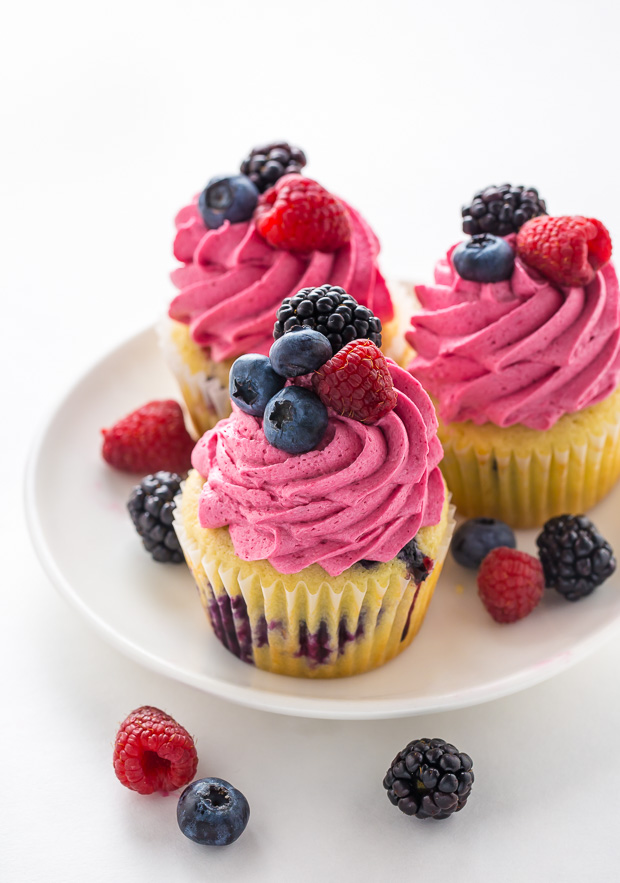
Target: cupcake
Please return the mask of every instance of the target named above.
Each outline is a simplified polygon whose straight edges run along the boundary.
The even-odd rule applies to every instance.
[[[464,515],[496,517],[516,527],[534,527],[563,512],[588,510],[610,490],[620,475],[620,311],[618,279],[611,261],[610,235],[599,221],[578,216],[549,218],[536,190],[504,186],[481,191],[464,211],[464,232],[473,234],[471,239],[452,247],[436,267],[434,284],[415,287],[422,310],[414,315],[406,338],[416,353],[408,368],[435,401],[439,418],[438,434],[444,448],[442,468],[458,510]]]
[[[320,331],[302,329],[287,333],[274,344],[270,356],[244,355],[232,365],[233,411],[200,439],[194,450],[190,472],[177,505],[175,528],[214,633],[223,645],[242,660],[266,671],[302,677],[335,677],[362,673],[383,664],[408,646],[420,628],[440,573],[453,525],[447,491],[438,466],[442,454],[433,405],[417,380],[389,359],[368,339],[353,340],[332,356]]]
[[[165,357],[179,384],[193,423],[201,434],[230,413],[228,381],[231,364],[241,354],[252,352],[267,354],[273,339],[274,312],[285,297],[292,297],[301,289],[329,282],[344,289],[384,324],[389,337],[395,332],[391,297],[377,264],[380,243],[370,227],[356,210],[301,173],[306,161],[302,150],[281,142],[254,149],[242,164],[240,174],[212,179],[203,191],[177,214],[174,253],[181,265],[170,274],[178,293],[169,307],[168,320],[162,325],[160,335]]]

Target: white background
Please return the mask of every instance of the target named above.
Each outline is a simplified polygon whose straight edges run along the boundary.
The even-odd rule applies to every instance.
[[[215,173],[232,172],[252,144],[283,136],[306,148],[310,174],[361,209],[383,241],[383,267],[390,276],[427,278],[443,249],[459,236],[459,206],[480,187],[505,180],[539,187],[553,214],[581,213],[601,218],[619,242],[618,11],[615,2],[395,2],[146,2],[110,0],[104,4],[61,1],[11,3],[0,29],[1,114],[0,249],[2,256],[2,555],[0,873],[2,883],[98,883],[106,881],[366,881],[384,879],[439,881],[616,881],[620,876],[620,766],[617,752],[619,641],[549,683],[486,706],[410,720],[341,723],[278,717],[229,705],[145,671],[103,644],[57,596],[32,555],[21,510],[22,474],[31,437],[53,403],[92,361],[120,340],[157,319],[170,297],[172,221],[175,211]],[[249,827],[237,845],[217,852],[193,845],[176,830],[174,797],[141,798],[120,787],[112,774],[111,749],[117,724],[132,708],[147,703],[166,708],[197,737],[201,774],[226,777],[247,794],[252,810]],[[473,756],[477,781],[467,809],[447,822],[423,824],[405,817],[388,803],[380,782],[395,752],[418,736],[443,736]]]

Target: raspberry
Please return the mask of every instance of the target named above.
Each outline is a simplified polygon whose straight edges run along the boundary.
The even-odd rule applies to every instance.
[[[349,343],[314,373],[312,379],[313,387],[325,405],[330,407],[339,413],[365,423],[373,423],[379,420],[392,410],[397,405],[397,393],[394,388],[388,366],[384,356],[374,343],[369,340],[357,340]]]
[[[474,781],[473,764],[471,757],[443,739],[430,739],[424,738],[412,741],[395,757],[383,781],[389,801],[405,814],[422,819],[445,819],[465,806]]]
[[[297,174],[289,174],[279,179],[275,185],[260,197],[255,213],[256,228],[271,246],[295,252],[307,252],[314,251],[333,252],[350,240],[351,232],[347,210],[341,202],[315,181]]]
[[[493,549],[483,560],[478,575],[478,589],[481,600],[492,617],[498,622],[505,623],[514,622],[527,616],[537,605],[541,599],[544,591],[544,578],[542,566],[537,558],[509,547],[501,546]]]
[[[123,785],[141,794],[150,794],[156,791],[165,792],[175,790],[188,784],[195,774],[198,760],[194,742],[188,732],[171,717],[159,709],[148,706],[142,706],[132,712],[121,724],[115,739],[113,760],[116,776]]]
[[[522,261],[557,284],[564,286],[585,286],[594,279],[597,270],[609,261],[612,251],[612,245],[609,233],[602,223],[596,219],[579,216],[567,216],[557,217],[541,216],[532,219],[522,226],[517,236],[517,252]]]
[[[161,470],[179,473],[186,473],[191,465],[190,458],[194,443],[185,426],[183,413],[178,403],[172,400],[150,402],[120,420],[111,429],[102,429],[103,439],[102,454],[107,463],[117,469],[133,473],[153,473]]]

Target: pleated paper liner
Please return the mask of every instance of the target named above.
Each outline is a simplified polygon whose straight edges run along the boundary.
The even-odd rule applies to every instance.
[[[416,538],[422,552],[436,562],[427,580],[417,584],[408,577],[404,565],[399,559],[369,569],[357,564],[337,577],[331,578],[316,564],[296,574],[281,575],[267,561],[245,562],[237,558],[227,529],[205,530],[197,525],[197,502],[203,479],[193,471],[185,484],[182,500],[176,511],[175,528],[198,587],[202,603],[218,639],[239,658],[267,671],[294,676],[327,678],[354,675],[380,666],[409,646],[421,626],[442,568],[454,525],[453,508],[446,502],[440,524],[420,531]]]
[[[207,358],[205,351],[191,339],[188,325],[166,318],[158,324],[158,334],[160,345],[164,358],[176,380],[195,429],[199,436],[216,425],[218,421],[231,413],[228,383],[229,372],[234,360],[230,359],[218,363]]]
[[[440,465],[459,514],[469,517],[481,516],[498,518],[517,528],[537,527],[553,516],[565,513],[577,514],[589,510],[609,492],[620,476],[620,388],[603,401],[579,412],[565,415],[548,431],[536,431],[520,425],[503,428],[488,423],[480,426],[470,422],[444,424],[440,421],[438,434],[444,448],[444,459]]]

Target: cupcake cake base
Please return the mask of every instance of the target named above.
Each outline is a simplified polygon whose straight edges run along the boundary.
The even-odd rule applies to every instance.
[[[204,480],[195,470],[189,474],[175,513],[175,527],[187,561],[198,587],[201,601],[217,637],[225,647],[245,662],[267,671],[299,677],[328,678],[354,675],[376,668],[394,657],[411,644],[422,623],[439,577],[454,526],[453,513],[446,495],[440,523],[420,529],[416,537],[418,547],[431,569],[426,579],[416,583],[398,557],[386,563],[355,564],[336,577],[331,577],[318,565],[312,565],[297,574],[280,574],[266,561],[245,562],[237,557],[227,528],[202,529],[197,522],[198,500]]]
[[[585,512],[600,501],[620,478],[620,387],[606,399],[581,411],[562,416],[553,427],[543,432],[520,425],[502,428],[490,423],[477,425],[470,421],[446,424],[439,420],[438,435],[445,451],[441,467],[459,513],[467,517],[481,516],[498,518],[517,528],[530,528],[540,526],[551,517],[568,512]]]

